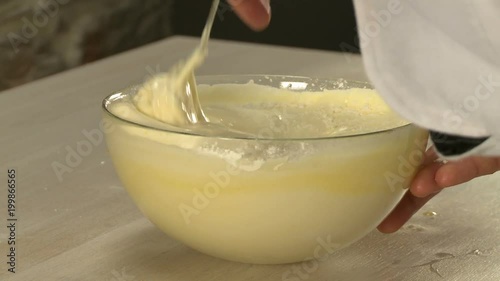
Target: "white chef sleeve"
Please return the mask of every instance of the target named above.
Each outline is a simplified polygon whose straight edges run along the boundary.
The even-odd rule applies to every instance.
[[[371,81],[381,96],[395,111],[408,120],[433,132],[431,136],[441,155],[447,158],[459,158],[471,155],[500,155],[500,0],[354,0],[360,41],[360,46],[366,71]]]

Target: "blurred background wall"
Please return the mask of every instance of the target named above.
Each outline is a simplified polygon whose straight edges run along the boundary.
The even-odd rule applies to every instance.
[[[92,61],[158,40],[172,35],[172,0],[0,0],[0,90],[12,87],[71,68]]]
[[[174,35],[200,36],[211,2],[210,0],[0,0],[0,91],[44,77],[90,62],[153,42]],[[351,0],[272,0],[273,18],[271,26],[264,32],[254,33],[241,23],[231,10],[228,4],[222,0],[212,34],[214,38],[328,50],[345,50],[341,45],[356,46],[355,20]]]

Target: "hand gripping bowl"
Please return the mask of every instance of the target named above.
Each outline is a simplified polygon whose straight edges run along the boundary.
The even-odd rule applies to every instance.
[[[116,104],[129,103],[138,90],[137,86],[111,95],[103,101],[104,119],[111,129],[105,131],[108,149],[120,180],[139,209],[160,229],[173,238],[198,251],[228,260],[259,264],[283,264],[323,257],[337,249],[348,246],[373,230],[401,199],[422,160],[427,141],[427,132],[409,123],[396,127],[375,132],[337,137],[309,138],[291,138],[275,137],[272,130],[254,138],[238,138],[198,135],[159,128],[124,119],[112,108]],[[257,84],[297,91],[314,91],[338,89],[369,88],[367,83],[299,77],[234,75],[198,77],[198,84],[214,85],[223,84],[244,84],[251,80]],[[205,100],[200,96],[202,107]],[[269,157],[271,151],[275,157]]]

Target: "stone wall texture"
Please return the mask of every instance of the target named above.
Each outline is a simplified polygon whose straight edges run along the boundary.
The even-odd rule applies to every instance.
[[[0,91],[13,87],[93,61],[161,39],[172,35],[172,14],[173,0],[1,0],[0,5]]]

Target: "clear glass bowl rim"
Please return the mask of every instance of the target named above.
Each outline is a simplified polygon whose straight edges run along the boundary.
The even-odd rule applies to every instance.
[[[165,129],[138,123],[119,117],[108,110],[108,104],[112,103],[112,100],[114,96],[141,86],[143,84],[135,84],[113,93],[105,97],[101,105],[105,114],[113,118],[130,125],[156,131],[196,137],[215,138],[229,140],[239,140],[282,141],[306,141],[323,140],[342,139],[377,135],[390,133],[414,125],[410,122],[407,124],[388,129],[380,130],[371,132],[348,135],[324,137],[290,138],[270,138],[254,136],[256,137],[234,137],[206,135],[189,132],[170,130]],[[317,83],[322,82],[336,83],[340,82],[344,82],[348,84],[344,89],[355,88],[361,88],[362,85],[365,88],[372,88],[371,83],[353,80],[315,77],[284,75],[248,74],[223,74],[219,75],[202,75],[196,76],[197,81],[205,79],[222,80],[233,81],[238,79],[245,78],[249,81],[253,79],[275,79],[282,80],[287,79],[316,81]],[[360,87],[352,87],[352,85],[356,85]]]

